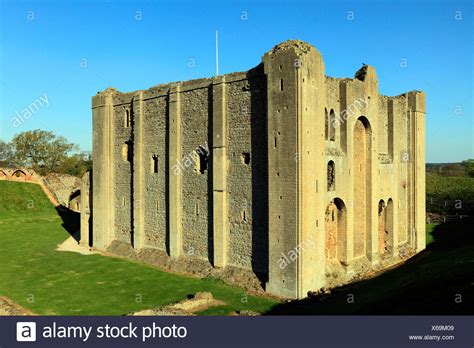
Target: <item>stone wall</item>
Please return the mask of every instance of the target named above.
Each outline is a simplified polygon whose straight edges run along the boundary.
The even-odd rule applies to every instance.
[[[80,186],[81,188],[81,179],[77,177],[70,175],[66,174],[50,173],[43,177],[44,182],[48,188],[53,194],[57,199],[60,205],[64,206],[76,211],[80,211],[81,195]]]

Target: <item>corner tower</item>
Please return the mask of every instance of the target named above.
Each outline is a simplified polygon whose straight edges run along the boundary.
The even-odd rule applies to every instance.
[[[286,297],[299,298],[306,297],[307,291],[317,289],[323,286],[325,269],[324,262],[324,194],[323,185],[325,176],[324,167],[324,107],[326,98],[324,64],[320,53],[312,46],[302,41],[290,40],[276,46],[263,57],[264,70],[267,77],[268,123],[268,171],[269,199],[269,281],[267,285],[267,291],[273,294]]]

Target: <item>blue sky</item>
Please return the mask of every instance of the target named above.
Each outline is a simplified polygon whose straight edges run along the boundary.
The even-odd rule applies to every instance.
[[[0,139],[8,141],[18,132],[39,128],[53,131],[80,145],[82,150],[91,150],[91,96],[110,86],[125,91],[144,89],[160,83],[213,76],[215,69],[214,46],[215,30],[219,31],[219,73],[247,70],[257,65],[262,55],[276,44],[289,39],[300,39],[310,42],[323,54],[327,75],[338,77],[352,77],[362,63],[373,65],[378,73],[380,93],[388,95],[397,95],[410,90],[424,90],[427,95],[427,162],[452,162],[474,157],[473,138],[473,59],[472,54],[473,16],[472,1],[329,1],[325,2],[279,1],[94,1],[0,1],[0,85]],[[41,96],[48,101],[18,126],[11,121],[17,113]]]

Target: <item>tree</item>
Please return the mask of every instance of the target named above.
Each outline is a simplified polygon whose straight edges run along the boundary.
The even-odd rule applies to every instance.
[[[23,132],[18,134],[13,138],[12,143],[15,155],[15,160],[18,164],[30,167],[41,174],[46,174],[58,170],[63,162],[67,160],[69,152],[78,151],[78,146],[68,142],[63,136],[56,136],[53,132],[45,131],[37,129],[37,130]]]
[[[464,166],[468,176],[470,177],[474,177],[474,159],[469,159],[462,162],[462,163]]]
[[[0,140],[0,166],[8,166],[12,165],[14,154],[12,144],[4,142],[3,140]]]
[[[92,170],[92,160],[85,160],[83,156],[79,154],[75,154],[66,158],[56,170],[56,172],[61,173],[69,174],[74,176],[81,177],[83,176],[85,172]]]

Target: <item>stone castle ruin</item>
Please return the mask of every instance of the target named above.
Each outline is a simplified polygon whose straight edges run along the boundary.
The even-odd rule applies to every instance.
[[[322,56],[313,46],[301,41],[287,41],[276,46],[262,57],[262,63],[249,71],[196,80],[158,85],[146,90],[125,93],[109,88],[93,97],[93,174],[85,176],[82,189],[82,242],[98,249],[156,262],[184,272],[191,272],[200,264],[208,274],[226,274],[227,270],[249,275],[246,279],[257,279],[269,294],[290,298],[303,298],[310,291],[337,286],[400,262],[425,248],[425,94],[415,90],[392,98],[379,94],[377,76],[373,67],[364,64],[353,79],[326,77]]]

